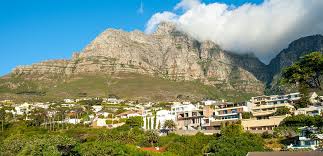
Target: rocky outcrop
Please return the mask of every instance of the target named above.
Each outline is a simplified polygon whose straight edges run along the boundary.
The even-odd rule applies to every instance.
[[[289,44],[288,48],[287,48],[283,50],[272,60],[271,60],[269,65],[268,66],[268,71],[270,72],[271,76],[274,76],[280,73],[281,70],[286,67],[291,65],[301,57],[312,52],[317,51],[323,52],[323,36],[321,35],[312,35],[314,36],[309,36],[298,39]]]
[[[155,33],[147,35],[139,31],[125,32],[120,30],[108,29],[102,33],[88,45],[84,49],[82,52],[73,54],[72,60],[54,60],[17,68],[13,70],[13,74],[33,78],[45,78],[51,75],[69,76],[74,74],[104,72],[104,73],[121,72],[132,72],[157,76],[173,80],[199,80],[206,84],[221,87],[221,89],[234,89],[242,91],[261,94],[263,91],[263,81],[268,80],[268,75],[262,73],[267,67],[252,55],[238,55],[223,50],[217,45],[210,41],[199,42],[186,34],[176,29],[175,25],[168,23],[161,23]]]

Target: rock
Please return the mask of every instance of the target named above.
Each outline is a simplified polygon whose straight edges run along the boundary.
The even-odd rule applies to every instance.
[[[127,32],[113,29],[109,29],[103,32],[88,45],[84,48],[82,52],[73,54],[72,60],[53,60],[43,62],[29,66],[19,67],[13,70],[13,74],[35,79],[44,78],[50,79],[51,75],[69,76],[70,75],[84,73],[111,72],[132,72],[157,76],[177,81],[178,80],[199,80],[206,84],[216,86],[222,89],[234,89],[246,92],[253,93],[262,94],[264,89],[263,82],[269,78],[264,72],[266,66],[255,57],[251,55],[239,55],[222,50],[219,46],[210,41],[205,41],[201,42],[178,30],[174,24],[166,23],[161,23],[155,33],[147,35],[139,31]]]

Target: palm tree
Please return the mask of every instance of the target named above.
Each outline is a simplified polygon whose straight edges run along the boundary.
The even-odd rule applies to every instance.
[[[157,143],[159,139],[159,135],[158,135],[157,131],[153,130],[150,130],[146,132],[147,140],[150,144],[151,142],[152,147],[154,147],[154,143]]]
[[[172,132],[175,128],[176,130],[176,125],[174,121],[172,120],[166,120],[164,123],[163,128],[168,129],[170,129]]]

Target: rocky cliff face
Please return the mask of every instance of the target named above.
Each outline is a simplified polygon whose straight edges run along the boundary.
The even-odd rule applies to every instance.
[[[314,36],[309,36],[301,38],[292,42],[287,48],[283,50],[272,60],[271,60],[269,65],[268,66],[268,70],[271,74],[273,76],[277,75],[284,68],[291,65],[296,61],[302,56],[308,54],[312,52],[317,51],[323,52],[323,36],[321,35],[312,35]]]
[[[239,55],[224,51],[217,45],[210,41],[200,42],[177,30],[173,24],[166,23],[162,23],[154,34],[148,35],[138,31],[126,32],[119,30],[109,29],[101,34],[88,45],[84,49],[82,52],[74,54],[72,60],[53,60],[40,63],[29,66],[19,67],[13,70],[13,74],[32,79],[47,79],[52,75],[66,76],[83,73],[92,73],[101,72],[105,73],[132,72],[157,76],[173,80],[199,80],[206,84],[216,86],[222,89],[234,89],[248,92],[261,94],[263,91],[263,85],[262,81],[268,80],[270,76],[264,73],[267,67],[252,55]]]

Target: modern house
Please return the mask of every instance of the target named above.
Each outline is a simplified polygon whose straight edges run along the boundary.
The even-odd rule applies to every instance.
[[[299,108],[299,109],[294,111],[294,114],[297,115],[302,114],[311,116],[320,115],[323,113],[323,106],[308,106],[310,107],[303,108]]]
[[[288,146],[288,148],[295,149],[303,149],[301,148],[316,150],[319,145],[323,142],[323,134],[319,134],[318,132],[318,128],[314,127],[302,127],[299,135],[297,139],[296,141],[295,139],[295,144],[292,144]]]
[[[196,110],[186,111],[178,112],[177,115],[177,128],[181,130],[201,130],[202,128],[202,122],[204,117],[203,114],[203,110],[198,109],[194,109]]]
[[[225,102],[221,102],[223,103],[219,103],[212,108],[211,106],[205,106],[203,110],[205,112],[205,116],[203,119],[203,129],[208,130],[218,130],[220,129],[222,124],[228,123],[232,123],[236,122],[241,119],[242,119],[242,113],[244,112],[248,112],[249,110],[246,104],[247,103],[239,103]],[[211,114],[210,116],[210,112],[214,112]]]
[[[145,114],[143,116],[144,123],[143,128],[146,129],[163,129],[164,124],[166,120],[171,120],[175,121],[176,120],[176,116],[174,115],[172,115],[171,111],[167,110],[160,110],[156,112],[156,115],[153,115],[152,112],[145,112]],[[156,116],[156,123],[154,123],[155,119]],[[150,122],[150,127],[149,125]],[[154,125],[155,124],[157,125]]]
[[[291,112],[292,110],[293,112],[294,108],[293,104],[297,102],[301,97],[299,93],[289,93],[291,94],[281,95],[274,95],[266,96],[266,95],[254,97],[251,98],[249,104],[248,102],[248,106],[252,113],[253,117],[254,117],[258,120],[267,119],[271,116],[276,112],[278,108],[289,108]]]
[[[286,119],[286,115],[282,115],[284,116],[271,116],[266,119],[258,120],[255,118],[247,119],[243,119],[241,120],[241,124],[244,128],[245,130],[258,131],[268,131],[272,130],[276,127],[278,127],[281,122],[282,122],[285,117]]]

